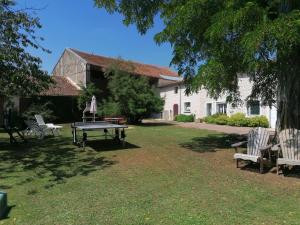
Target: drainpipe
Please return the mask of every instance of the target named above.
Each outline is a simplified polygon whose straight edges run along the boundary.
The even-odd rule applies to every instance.
[[[181,93],[181,84],[179,84],[179,114],[181,114],[181,98],[182,100]]]

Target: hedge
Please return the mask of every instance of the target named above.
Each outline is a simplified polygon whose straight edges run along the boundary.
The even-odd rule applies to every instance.
[[[246,117],[246,115],[242,113],[237,113],[230,116],[230,117],[225,114],[215,114],[204,118],[204,122],[214,124],[225,125],[243,127],[269,127],[269,123],[267,118],[264,116],[262,116]]]
[[[194,115],[189,115],[179,114],[181,115],[177,115],[175,118],[175,121],[180,122],[194,122]]]

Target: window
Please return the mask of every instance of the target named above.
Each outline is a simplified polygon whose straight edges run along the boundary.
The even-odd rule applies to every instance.
[[[207,116],[213,115],[212,114],[212,103],[207,103],[206,112]]]
[[[191,103],[189,102],[185,102],[184,105],[184,112],[186,113],[190,113],[191,111]]]
[[[249,116],[254,115],[260,115],[260,103],[259,101],[255,101],[251,100],[252,101],[248,101],[247,104],[247,113]]]
[[[227,104],[225,103],[217,103],[217,113],[227,114]]]
[[[175,87],[174,92],[176,95],[178,92],[178,87]]]

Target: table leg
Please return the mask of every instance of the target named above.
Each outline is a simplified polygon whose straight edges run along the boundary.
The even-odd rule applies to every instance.
[[[126,143],[125,140],[126,136],[124,127],[121,132],[121,138],[123,146],[124,147]]]
[[[83,136],[82,143],[83,150],[85,150],[85,148],[87,140],[87,134],[84,130],[83,132]]]
[[[115,131],[115,140],[120,141],[120,137],[119,133],[120,133],[118,128],[116,128]]]
[[[73,144],[77,144],[77,134],[76,129],[74,126],[72,129],[73,140]]]

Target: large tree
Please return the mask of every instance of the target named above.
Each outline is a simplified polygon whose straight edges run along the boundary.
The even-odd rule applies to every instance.
[[[31,15],[31,9],[16,9],[15,1],[7,0],[0,0],[0,95],[8,97],[15,95],[24,96],[28,96],[39,93],[51,84],[51,80],[45,71],[41,71],[41,59],[28,53],[28,48],[39,49],[46,51],[48,51],[38,44],[43,39],[35,35],[35,30],[41,27],[39,19]]]
[[[121,115],[126,117],[130,123],[136,123],[141,122],[142,119],[147,118],[153,113],[159,113],[163,110],[164,100],[158,96],[152,86],[150,81],[147,77],[138,75],[132,75],[135,73],[127,71],[134,71],[134,67],[130,65],[125,67],[125,65],[121,65],[115,64],[108,69],[105,74],[108,80],[108,89],[109,91],[108,98],[104,100],[100,107],[101,113],[105,116],[119,116]]]
[[[253,82],[253,89],[249,99],[261,98],[263,104],[270,106],[277,102],[278,116],[277,124],[279,129],[292,127],[300,129],[300,38],[300,0],[294,0],[167,0],[154,0],[150,1],[130,0],[95,0],[96,6],[105,8],[109,12],[117,12],[123,14],[125,25],[136,24],[139,31],[143,34],[152,27],[156,16],[159,15],[165,26],[162,31],[154,36],[157,43],[170,42],[173,48],[173,58],[171,63],[178,66],[179,73],[186,78],[188,92],[196,91],[200,88],[206,88],[212,97],[217,97],[223,94],[228,94],[228,101],[235,102],[239,100],[238,78],[239,74],[247,74]]]

